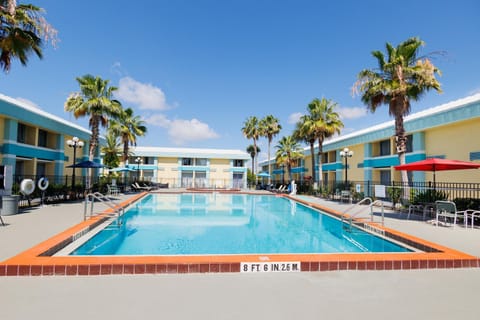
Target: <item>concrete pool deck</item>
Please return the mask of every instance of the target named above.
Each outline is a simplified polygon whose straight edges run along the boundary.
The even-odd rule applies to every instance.
[[[90,277],[81,276],[29,277],[0,277],[0,303],[3,317],[10,319],[41,318],[48,316],[52,319],[66,317],[71,319],[100,318],[130,319],[142,316],[155,316],[176,319],[198,318],[229,319],[260,318],[285,319],[314,317],[335,319],[354,318],[380,319],[386,316],[393,319],[414,318],[449,319],[453,318],[478,319],[476,307],[480,290],[480,269],[439,269],[417,270],[308,272],[283,274],[264,273],[260,274],[201,274],[133,275]],[[41,242],[83,220],[83,203],[73,203],[34,208],[18,215],[3,217],[8,226],[0,227],[0,261],[7,259]],[[473,229],[436,227],[423,221],[405,220],[393,214],[385,219],[385,226],[479,257],[480,253],[480,229]],[[350,206],[327,201],[321,204],[339,211],[345,210]]]

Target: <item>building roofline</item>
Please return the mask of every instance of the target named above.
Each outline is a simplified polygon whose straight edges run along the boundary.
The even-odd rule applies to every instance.
[[[86,129],[79,125],[71,122],[53,114],[47,112],[39,108],[34,107],[26,103],[0,93],[0,99],[8,103],[45,118],[56,122],[68,127],[81,131],[89,135],[92,134],[90,130]],[[10,115],[6,113],[5,113],[5,114]],[[22,120],[21,118],[18,119]]]
[[[457,109],[462,108],[475,103],[480,103],[480,93],[458,99],[411,114],[404,118],[404,123],[406,126],[417,121],[418,120],[433,116]],[[325,141],[323,145],[324,149],[328,149],[329,146],[341,144],[342,141],[351,140],[367,135],[382,131],[394,127],[395,123],[395,120],[391,120],[363,129],[361,129],[347,134],[338,136]],[[263,165],[268,164],[268,162],[274,162],[274,159],[267,159],[259,163]],[[303,147],[304,153],[310,153],[310,146]],[[316,143],[314,148],[318,150],[318,143]]]
[[[464,107],[469,104],[477,102],[480,102],[480,93],[459,99],[423,110],[409,115],[404,118],[404,123],[406,124],[412,121],[455,109],[457,108]],[[394,126],[396,120],[389,120],[389,121],[350,133],[332,138],[327,141],[323,144],[326,145],[338,142],[370,133],[388,128]],[[318,143],[317,145],[314,147],[318,147]]]
[[[193,148],[181,148],[159,147],[141,147],[137,146],[130,149],[135,155],[144,156],[166,156],[199,157],[215,158],[242,159],[250,160],[250,155],[244,151],[231,149],[215,149]]]

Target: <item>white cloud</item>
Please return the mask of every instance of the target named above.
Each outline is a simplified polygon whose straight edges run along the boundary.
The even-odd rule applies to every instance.
[[[336,111],[342,119],[353,119],[360,118],[366,115],[367,113],[367,108],[365,107],[353,107],[349,108],[345,107],[338,107],[337,106]]]
[[[116,62],[110,67],[110,71],[118,76],[124,76],[125,73],[122,67],[120,62]]]
[[[164,128],[168,128],[170,126],[171,122],[164,114],[156,114],[148,116],[144,119],[146,123]]]
[[[20,101],[20,102],[29,106],[32,107],[36,108],[41,109],[40,106],[39,106],[35,103],[30,100],[20,97],[17,97],[16,100]]]
[[[288,118],[288,123],[291,124],[296,124],[300,119],[303,115],[303,114],[299,112],[295,112],[297,113],[290,114]]]
[[[196,119],[187,120],[179,119],[175,120],[171,120],[168,129],[168,134],[175,144],[180,145],[184,144],[186,142],[196,141],[217,138],[220,136],[205,123],[202,122]]]
[[[150,84],[145,84],[137,81],[129,77],[120,78],[118,89],[115,93],[115,95],[118,99],[128,103],[133,103],[143,110],[165,110],[170,108],[166,101],[165,93],[161,89]]]

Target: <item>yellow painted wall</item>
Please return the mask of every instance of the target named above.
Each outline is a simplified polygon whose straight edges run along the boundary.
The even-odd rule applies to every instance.
[[[426,132],[425,137],[426,152],[427,156],[444,155],[448,159],[453,159],[457,160],[470,161],[470,152],[480,152],[480,139],[478,139],[480,132],[480,128],[478,120],[470,120],[459,123],[431,129]],[[436,173],[436,181],[441,182],[480,182],[480,170],[457,170],[455,171],[442,171]],[[426,173],[426,179],[432,181],[433,177],[432,173]],[[478,160],[474,162],[480,163]]]
[[[363,167],[359,168],[358,169],[358,165],[364,163],[364,149],[363,145],[356,145],[347,147],[353,152],[353,156],[348,159],[348,166],[349,164],[348,173],[348,181],[364,181],[364,171]],[[339,161],[342,161],[343,165],[345,162],[344,158],[339,157]],[[344,180],[344,174],[342,171],[342,177]]]
[[[26,125],[26,139],[25,143],[31,145],[37,145],[37,132],[38,132],[37,128],[33,127],[29,125]]]
[[[55,133],[50,131],[47,131],[47,147],[52,149],[56,149],[56,146],[58,134]]]
[[[225,183],[230,183],[231,178],[230,165],[230,159],[210,159],[210,180],[218,187],[226,187]]]
[[[178,180],[179,176],[178,166],[179,166],[177,157],[160,157],[156,160],[158,161],[158,166],[159,170],[157,173],[157,182],[163,183],[166,182],[170,182]]]

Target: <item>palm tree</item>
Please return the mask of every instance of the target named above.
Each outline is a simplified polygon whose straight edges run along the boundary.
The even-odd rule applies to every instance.
[[[312,126],[311,127],[312,120],[310,115],[303,115],[297,123],[296,122],[296,127],[293,133],[293,137],[298,141],[302,141],[308,143],[310,147],[311,160],[312,174],[311,172],[312,180],[314,187],[316,183],[315,164],[315,157],[314,144],[316,140],[316,137],[313,131],[311,130]]]
[[[12,59],[18,59],[22,65],[26,65],[29,57],[33,52],[40,60],[43,56],[42,51],[43,40],[50,41],[55,45],[57,32],[45,19],[42,15],[43,9],[30,4],[23,4],[17,5],[15,0],[0,0],[0,65],[5,72],[9,71],[11,67]]]
[[[399,158],[400,164],[405,164],[406,142],[406,135],[403,121],[404,117],[410,113],[411,107],[410,100],[417,101],[423,94],[432,89],[441,92],[441,88],[440,84],[435,77],[435,74],[441,75],[439,70],[435,67],[427,57],[418,57],[419,48],[425,44],[419,38],[413,37],[401,43],[397,47],[393,47],[390,43],[386,43],[386,57],[381,51],[373,51],[372,54],[377,60],[378,64],[378,69],[366,69],[361,71],[358,75],[358,79],[354,86],[354,92],[360,92],[362,102],[366,104],[369,111],[375,112],[378,106],[386,103],[389,107],[389,114],[395,118],[395,125],[396,147]],[[402,171],[402,183],[408,183],[408,176],[406,171]]]
[[[104,155],[103,159],[105,165],[109,167],[114,168],[118,167],[120,162],[119,158],[122,154],[121,146],[117,136],[113,132],[109,131],[106,137],[106,145],[102,146],[101,151]]]
[[[143,136],[147,133],[147,128],[144,124],[146,123],[138,116],[133,116],[133,111],[130,107],[121,112],[119,116],[111,121],[110,130],[114,132],[119,136],[121,141],[123,145],[123,162],[126,163],[129,155],[129,145],[136,146],[137,137]]]
[[[269,186],[271,182],[271,175],[270,150],[271,144],[273,137],[274,137],[279,133],[282,128],[280,124],[278,119],[272,115],[267,115],[265,118],[261,119],[259,125],[261,133],[261,135],[267,138],[268,140],[268,172],[269,174],[268,181]]]
[[[315,136],[318,141],[318,157],[319,181],[322,181],[322,163],[323,143],[325,139],[331,137],[336,133],[340,133],[341,129],[344,125],[339,116],[334,110],[337,104],[328,99],[324,98],[320,99],[314,98],[307,108],[309,113],[307,120],[306,126],[310,127],[309,131]]]
[[[261,134],[261,131],[260,131],[258,118],[254,116],[249,116],[244,123],[244,128],[243,126],[242,131],[244,135],[247,139],[251,139],[253,140],[255,165],[253,168],[253,173],[255,174],[258,166],[257,161],[258,161],[257,152],[257,141]]]
[[[90,75],[76,78],[80,86],[80,92],[71,94],[65,102],[65,110],[74,114],[75,118],[89,116],[89,125],[92,131],[89,148],[89,159],[93,161],[95,149],[99,144],[99,132],[100,126],[106,127],[108,122],[108,117],[115,117],[120,115],[122,108],[119,101],[112,99],[113,92],[118,88],[108,86],[109,81]]]
[[[280,139],[278,143],[275,147],[277,148],[276,155],[276,160],[277,164],[286,166],[290,181],[292,177],[291,171],[292,167],[296,160],[304,158],[303,150],[296,140],[293,136],[285,136]]]
[[[252,174],[254,174],[254,161],[256,154],[257,154],[262,151],[260,149],[258,146],[250,145],[246,148],[247,153],[249,153],[252,159]]]

